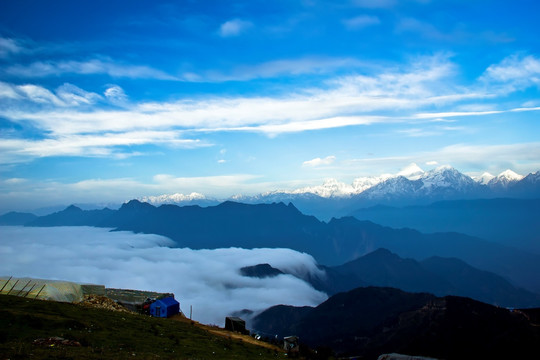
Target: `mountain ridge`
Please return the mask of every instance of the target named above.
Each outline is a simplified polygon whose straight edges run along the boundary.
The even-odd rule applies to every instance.
[[[442,233],[426,234],[410,229],[394,229],[378,225],[369,221],[361,221],[353,217],[333,218],[327,223],[301,213],[294,205],[281,203],[252,205],[229,202],[211,207],[164,205],[158,207],[132,199],[118,210],[77,210],[73,208],[38,218],[25,226],[93,226],[109,228],[119,231],[129,231],[162,235],[171,238],[178,247],[188,247],[193,249],[233,247],[250,248],[281,247],[311,254],[320,264],[335,266],[360,257],[379,248],[385,248],[402,257],[422,260],[431,256],[456,257],[479,269],[490,271],[509,279],[518,286],[536,292],[540,292],[540,280],[533,274],[540,273],[540,256],[466,235],[455,233]]]
[[[448,359],[479,358],[515,358],[536,352],[536,345],[540,338],[540,332],[522,312],[514,312],[463,297],[450,296],[440,297],[424,293],[410,293],[395,289],[382,287],[362,287],[347,292],[336,294],[315,308],[298,308],[282,305],[270,308],[253,318],[253,328],[265,333],[281,336],[296,334],[309,345],[328,346],[342,356],[352,356],[375,360],[379,354],[391,352],[420,355]]]

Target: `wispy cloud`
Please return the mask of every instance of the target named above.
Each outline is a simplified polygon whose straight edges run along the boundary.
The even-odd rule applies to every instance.
[[[227,21],[221,25],[219,31],[219,35],[223,37],[232,37],[237,36],[246,31],[253,26],[252,22],[240,19],[234,19]]]
[[[515,54],[504,59],[498,64],[494,64],[488,67],[484,73],[479,79],[484,82],[489,86],[503,88],[507,93],[521,89],[525,89],[532,86],[540,87],[540,59],[531,55],[524,56],[524,55]]]
[[[14,39],[10,38],[2,37],[0,35],[0,58],[4,58],[7,57],[12,54],[16,54],[21,52],[25,49],[24,48],[23,46],[19,44],[19,42]]]
[[[29,144],[24,141],[10,139],[10,143],[25,145],[17,152],[29,156],[53,156],[63,151],[54,152],[50,149],[75,149],[66,153],[84,157],[83,147],[74,143],[79,142],[88,146],[90,156],[115,154],[114,147],[154,143],[159,145],[189,147],[209,146],[207,141],[192,138],[187,134],[219,132],[256,132],[274,136],[281,134],[353,126],[426,120],[444,121],[449,117],[491,115],[507,111],[535,111],[536,107],[504,110],[456,111],[429,112],[421,110],[437,108],[447,109],[448,105],[465,103],[473,110],[475,100],[496,99],[493,94],[480,91],[476,85],[465,87],[455,82],[456,66],[444,53],[433,56],[415,58],[406,66],[382,69],[369,75],[350,75],[330,79],[317,88],[300,88],[295,92],[287,91],[285,95],[261,97],[215,97],[208,99],[191,99],[145,102],[129,102],[122,88],[117,85],[109,85],[103,95],[89,92],[70,84],[63,85],[54,92],[35,84],[17,85],[0,82],[0,98],[8,99],[11,105],[0,110],[0,116],[15,123],[28,124],[45,135],[45,139]],[[527,74],[534,74],[536,62],[531,61]],[[35,146],[43,146],[43,151],[28,151]],[[146,140],[133,135],[148,132]],[[103,102],[122,106],[105,107],[99,104]],[[408,135],[419,135],[423,132],[412,130]],[[506,73],[495,68],[490,73]],[[271,67],[270,73],[280,71]],[[10,153],[16,152],[13,146]]]
[[[350,30],[356,30],[375,25],[379,25],[380,21],[379,17],[372,15],[362,15],[355,17],[347,19],[346,19],[342,21],[346,28]]]
[[[332,164],[336,160],[336,156],[331,155],[324,158],[320,158],[318,157],[311,160],[305,161],[303,162],[302,166],[307,167],[314,167],[327,166]]]
[[[0,144],[0,163],[9,163],[25,161],[35,158],[57,156],[110,157],[122,158],[141,154],[127,147],[150,144],[189,149],[210,146],[207,142],[196,139],[185,139],[180,131],[132,131],[130,132],[90,134],[70,134],[55,136],[44,139],[3,138]]]
[[[10,66],[2,70],[7,74],[18,77],[29,78],[39,78],[51,76],[58,76],[66,74],[92,75],[99,74],[104,74],[112,77],[119,78],[147,79],[170,80],[178,80],[178,78],[162,71],[148,66],[127,64],[116,62],[111,59],[92,59],[84,61],[76,61],[72,60],[60,61],[40,61],[25,65],[19,64]]]
[[[262,78],[270,78],[288,76],[296,76],[308,74],[326,74],[343,69],[351,70],[371,66],[366,63],[353,58],[343,58],[321,57],[310,56],[297,59],[283,59],[270,61],[254,65],[244,65],[233,68],[225,72],[212,70],[195,73],[184,73],[182,77],[183,81],[202,82],[244,81]]]
[[[476,111],[455,111],[432,113],[419,113],[414,115],[413,118],[424,119],[434,119],[439,122],[449,121],[447,120],[443,120],[444,118],[453,117],[481,116],[483,116],[513,112],[525,112],[540,111],[540,107],[522,107],[520,108],[514,108],[502,110]]]

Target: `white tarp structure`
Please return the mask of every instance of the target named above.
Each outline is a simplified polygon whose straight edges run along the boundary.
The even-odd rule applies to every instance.
[[[27,278],[0,277],[0,294],[7,294],[35,299],[49,300],[65,302],[80,302],[83,298],[83,290],[80,284],[64,281],[50,280]]]

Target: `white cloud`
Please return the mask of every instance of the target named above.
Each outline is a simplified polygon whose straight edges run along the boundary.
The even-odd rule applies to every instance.
[[[7,57],[12,54],[16,54],[21,52],[25,49],[15,40],[10,38],[3,37],[0,37],[0,58],[4,58]]]
[[[6,68],[5,72],[11,75],[30,78],[38,78],[50,76],[59,76],[65,74],[78,74],[82,75],[105,74],[112,77],[129,78],[134,78],[168,80],[179,80],[177,78],[157,69],[146,66],[117,63],[110,59],[91,59],[86,61],[53,61],[45,62],[43,61],[35,62],[29,65],[14,65]]]
[[[326,166],[330,165],[336,160],[336,156],[331,155],[324,158],[315,158],[311,160],[305,161],[303,162],[302,166],[309,167],[313,167]]]
[[[219,32],[220,36],[225,37],[232,37],[237,36],[246,31],[253,26],[252,22],[239,19],[234,19],[224,22],[220,27]]]
[[[377,16],[369,15],[361,15],[356,17],[343,20],[343,23],[348,29],[352,30],[361,29],[371,26],[380,24],[380,20]]]
[[[186,149],[210,146],[210,144],[198,139],[189,139],[183,138],[182,133],[177,131],[128,131],[119,133],[85,134],[67,134],[44,139],[28,139],[4,138],[0,143],[0,163],[7,163],[23,161],[29,158],[56,156],[114,157],[122,158],[139,154],[131,150],[124,150],[116,148],[150,144],[158,144],[173,147]]]
[[[126,232],[110,232],[106,229],[83,227],[36,228],[13,227],[0,227],[2,271],[16,277],[31,277],[100,284],[115,288],[135,289],[174,293],[184,311],[193,305],[193,318],[204,323],[223,325],[224,318],[233,312],[248,308],[257,311],[277,304],[304,305],[317,305],[326,299],[326,295],[315,290],[304,282],[290,275],[281,275],[276,277],[260,279],[241,276],[239,271],[240,267],[268,263],[278,269],[296,274],[309,273],[315,276],[323,276],[311,256],[288,249],[256,249],[250,250],[234,248],[210,250],[194,250],[165,247],[173,244],[171,240],[157,235],[145,235]],[[160,273],[158,282],[153,274]]]
[[[22,96],[16,90],[16,86],[13,85],[8,83],[2,82],[0,80],[0,99],[4,98],[5,99],[21,99]]]
[[[428,161],[427,160],[426,165],[431,166],[435,166],[439,164],[437,161]]]
[[[261,78],[270,78],[278,76],[296,76],[306,74],[322,74],[329,73],[336,70],[343,69],[349,70],[362,67],[369,67],[367,63],[351,58],[318,57],[310,56],[297,59],[285,59],[270,61],[255,65],[244,65],[233,68],[225,72],[215,71],[205,71],[195,74],[186,72],[183,76],[185,81],[202,82],[245,81]]]
[[[484,82],[489,86],[502,86],[505,91],[509,92],[527,88],[531,86],[540,86],[540,59],[537,58],[531,55],[525,56],[515,54],[504,59],[498,64],[494,64],[488,67],[484,73],[479,79]]]
[[[413,58],[407,66],[380,68],[372,74],[344,76],[327,81],[318,88],[304,88],[284,95],[251,97],[237,96],[145,102],[127,102],[123,88],[111,84],[102,96],[68,84],[56,89],[56,94],[41,86],[32,84],[20,85],[0,83],[0,98],[10,100],[10,106],[0,108],[0,116],[15,123],[29,123],[37,130],[42,132],[48,138],[29,145],[44,145],[44,151],[30,151],[25,147],[17,151],[31,159],[39,153],[49,156],[60,153],[50,149],[78,149],[70,154],[102,156],[123,154],[122,150],[115,151],[113,147],[152,143],[169,146],[195,147],[211,145],[203,140],[182,138],[185,134],[233,131],[262,133],[272,136],[288,133],[381,123],[409,122],[423,120],[445,121],[449,117],[498,114],[505,111],[535,111],[536,107],[495,110],[459,111],[461,103],[465,102],[474,110],[474,100],[497,99],[493,94],[477,90],[475,86],[468,88],[455,83],[457,68],[444,53],[432,56]],[[133,133],[149,132],[148,143],[142,140],[126,141]],[[78,135],[89,146],[90,152],[82,152],[82,147],[72,143]],[[98,106],[103,99],[122,106],[113,108]],[[249,76],[263,76],[264,71],[259,69]],[[442,110],[437,112],[426,112],[421,110],[434,108]],[[283,65],[290,70],[299,63]],[[314,61],[313,69],[325,62]],[[267,74],[281,70],[271,67]],[[456,110],[445,111],[452,104]],[[12,141],[11,145],[27,143]],[[92,148],[90,141],[97,144]],[[18,152],[13,148],[11,154]],[[28,106],[29,100],[34,106]],[[94,107],[74,105],[90,105]]]
[[[114,104],[123,105],[125,105],[128,99],[128,98],[124,91],[120,86],[116,85],[109,85],[109,87],[105,90],[104,94],[107,99]]]
[[[67,105],[71,106],[75,106],[83,104],[93,104],[102,99],[102,97],[96,93],[88,92],[72,84],[66,83],[59,87],[56,91],[57,96]]]
[[[31,84],[27,84],[25,85],[21,85],[17,86],[17,90],[22,93],[31,101],[37,103],[47,104],[51,104],[59,106],[63,106],[66,104],[61,100],[49,90],[43,87]]]

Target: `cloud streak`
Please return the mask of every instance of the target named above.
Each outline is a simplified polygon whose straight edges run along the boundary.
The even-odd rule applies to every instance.
[[[407,66],[382,69],[371,75],[352,75],[335,77],[316,87],[298,89],[285,95],[265,96],[217,96],[205,99],[188,99],[130,102],[122,88],[117,85],[108,85],[103,95],[87,91],[71,84],[64,84],[54,92],[40,85],[0,83],[0,98],[11,105],[0,110],[0,116],[11,122],[31,127],[45,135],[46,139],[39,140],[5,139],[9,154],[19,154],[19,161],[36,157],[65,155],[74,156],[115,156],[122,146],[149,144],[194,148],[212,144],[199,138],[214,132],[250,132],[276,136],[283,134],[354,126],[427,120],[473,115],[491,115],[510,110],[468,111],[444,111],[449,105],[497,99],[496,95],[486,92],[478,83],[468,87],[457,85],[453,79],[458,71],[456,66],[444,53],[432,56],[413,59]],[[503,61],[501,65],[487,69],[484,78],[501,79],[515,83],[514,79],[535,76],[537,62],[535,58]],[[272,76],[283,71],[290,71],[305,60],[311,64],[306,71],[314,71],[326,61],[305,59],[299,62],[270,63],[247,72],[246,77]],[[528,65],[524,73],[513,69],[524,62]],[[84,71],[98,71],[102,62]],[[330,58],[330,66],[339,66],[339,61]],[[147,141],[136,135],[147,132]],[[444,110],[436,112],[421,111],[434,108]],[[13,158],[4,155],[0,160]],[[192,138],[193,133],[201,134]]]
[[[332,164],[336,160],[336,156],[328,156],[324,158],[315,158],[311,160],[305,161],[303,162],[302,166],[307,167],[314,167],[327,166]]]
[[[102,284],[108,287],[135,289],[174,293],[184,311],[193,305],[193,318],[204,323],[223,325],[225,316],[243,309],[258,311],[277,304],[304,305],[316,305],[325,300],[326,295],[315,290],[301,280],[291,275],[282,275],[272,278],[259,279],[243,277],[239,271],[240,267],[266,263],[286,272],[299,275],[309,273],[315,276],[323,276],[312,256],[287,249],[257,249],[249,250],[236,248],[209,250],[198,250],[170,248],[172,241],[161,236],[136,234],[125,232],[110,232],[106,229],[83,227],[37,228],[13,227],[0,227],[0,238],[5,239],[0,246],[3,273],[19,277],[25,276],[38,278],[55,279],[86,283]]]
[[[146,79],[169,80],[178,80],[178,78],[170,75],[160,70],[148,66],[124,64],[116,62],[110,59],[92,59],[84,61],[67,60],[65,61],[40,61],[32,63],[28,65],[21,65],[19,64],[10,66],[4,69],[4,73],[14,76],[25,78],[38,78],[52,76],[60,76],[66,74],[91,75],[102,74],[117,78]]]

